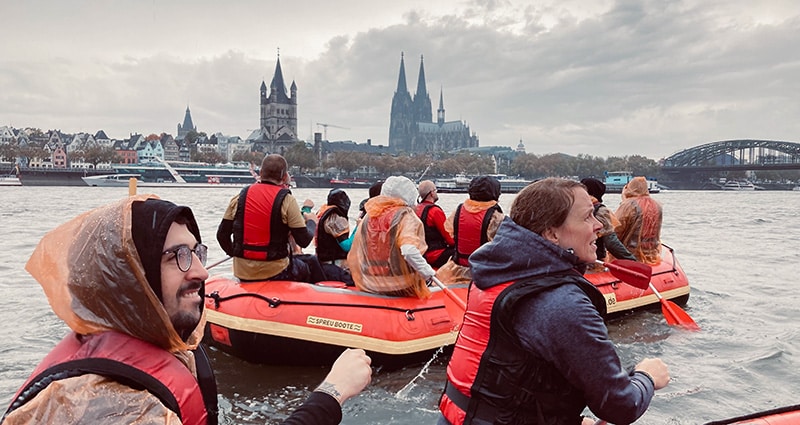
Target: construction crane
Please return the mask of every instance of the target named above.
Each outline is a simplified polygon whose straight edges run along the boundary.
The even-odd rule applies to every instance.
[[[319,123],[319,122],[315,125],[323,127],[323,139],[327,141],[327,128],[330,127],[338,128],[343,129],[349,129],[351,128],[325,123]]]

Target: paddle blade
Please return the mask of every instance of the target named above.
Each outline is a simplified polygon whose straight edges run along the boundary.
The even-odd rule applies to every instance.
[[[662,308],[662,312],[668,324],[672,326],[679,326],[687,330],[694,331],[699,331],[700,327],[696,323],[686,312],[673,302],[662,298],[661,300]]]
[[[641,289],[648,289],[652,274],[652,268],[650,265],[630,260],[618,259],[611,262],[603,262],[598,260],[598,262],[608,268],[612,275],[624,282]]]

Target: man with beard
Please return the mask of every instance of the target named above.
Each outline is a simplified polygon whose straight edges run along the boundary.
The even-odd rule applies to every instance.
[[[72,330],[46,357],[15,396],[2,421],[6,425],[26,423],[70,424],[107,423],[216,424],[218,419],[216,385],[208,358],[200,345],[205,325],[203,309],[204,283],[209,274],[204,266],[208,249],[201,242],[198,226],[190,209],[146,195],[128,198],[84,213],[48,233],[38,244],[25,268],[41,284],[53,310]],[[287,423],[335,424],[341,419],[341,403],[361,391],[370,379],[369,359],[362,350],[346,350],[324,382],[289,419]]]

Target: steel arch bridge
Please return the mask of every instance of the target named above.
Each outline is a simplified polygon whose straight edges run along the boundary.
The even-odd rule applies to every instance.
[[[747,170],[751,171],[762,170],[800,170],[800,143],[779,141],[743,139],[713,142],[680,151],[663,160],[662,171],[669,173],[682,170],[687,171],[726,171]]]

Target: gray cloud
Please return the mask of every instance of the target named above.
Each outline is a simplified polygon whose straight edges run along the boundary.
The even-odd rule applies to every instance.
[[[258,89],[263,78],[269,84],[275,65],[275,48],[282,45],[281,61],[287,85],[296,80],[299,90],[300,136],[307,139],[320,121],[351,129],[328,128],[329,138],[386,144],[391,98],[397,83],[400,52],[405,52],[407,79],[412,96],[416,89],[420,55],[424,55],[428,89],[435,109],[441,86],[448,120],[463,119],[478,133],[482,145],[515,145],[522,138],[528,151],[541,154],[557,152],[603,156],[637,154],[659,158],[684,148],[716,140],[750,138],[797,140],[800,54],[800,7],[788,2],[768,2],[751,11],[746,3],[704,2],[617,1],[588,10],[549,5],[515,7],[507,2],[472,2],[449,14],[427,12],[419,7],[386,24],[351,31],[330,27],[319,50],[308,55],[305,47],[315,37],[308,28],[254,29],[249,17],[236,26],[207,19],[216,9],[203,5],[201,25],[188,27],[181,36],[135,35],[137,44],[104,55],[97,53],[114,46],[114,31],[108,29],[84,50],[56,49],[55,33],[43,31],[48,39],[30,39],[22,43],[33,55],[4,47],[0,70],[0,124],[92,132],[103,128],[113,137],[126,137],[130,132],[173,133],[188,103],[199,130],[245,136],[258,125]],[[150,32],[178,11],[158,5],[156,13],[145,10],[133,15]],[[232,19],[251,15],[245,9],[220,15]],[[73,34],[75,44],[87,37],[84,27]],[[213,49],[204,50],[205,41],[217,39]],[[78,22],[100,18],[89,14]]]

